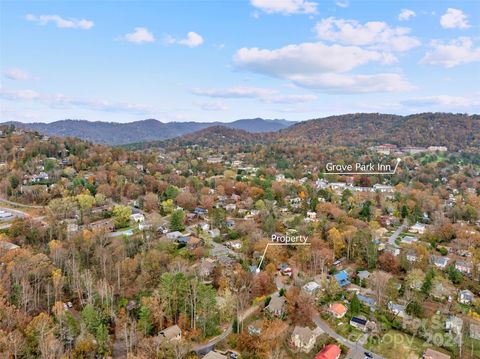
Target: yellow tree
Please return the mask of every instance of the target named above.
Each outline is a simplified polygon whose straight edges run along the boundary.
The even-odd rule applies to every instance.
[[[345,245],[342,234],[334,227],[327,232],[327,236],[328,240],[333,248],[335,256],[338,257],[336,258],[341,257],[345,248]]]

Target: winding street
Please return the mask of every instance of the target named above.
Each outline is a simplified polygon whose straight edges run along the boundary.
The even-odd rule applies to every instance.
[[[364,352],[369,352],[372,356],[373,359],[386,359],[379,355],[373,353],[366,349],[358,342],[352,342],[337,333],[332,329],[330,327],[325,321],[320,318],[317,313],[312,319],[317,326],[324,332],[336,340],[350,349],[345,359],[362,359],[365,357]],[[366,339],[363,336],[362,339]]]

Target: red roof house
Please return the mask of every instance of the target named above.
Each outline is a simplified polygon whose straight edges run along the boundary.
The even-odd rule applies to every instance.
[[[330,345],[326,345],[316,356],[315,359],[337,359],[340,357],[341,351],[340,347],[334,344],[328,344]]]

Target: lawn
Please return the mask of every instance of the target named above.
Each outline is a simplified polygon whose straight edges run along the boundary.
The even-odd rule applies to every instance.
[[[365,346],[369,350],[390,359],[405,358],[421,358],[424,351],[428,348],[432,348],[439,351],[445,352],[446,351],[428,344],[423,340],[401,332],[399,331],[391,330],[386,333],[383,336],[379,341],[378,338],[369,337],[368,341]]]
[[[480,358],[480,340],[470,339],[472,338],[466,338],[464,344],[463,343],[463,348],[465,355],[470,355],[471,358]]]
[[[349,318],[345,317],[341,318],[342,319],[337,319],[330,315],[322,316],[328,323],[331,328],[337,333],[342,336],[352,341],[357,341],[364,333],[353,327],[349,323]]]

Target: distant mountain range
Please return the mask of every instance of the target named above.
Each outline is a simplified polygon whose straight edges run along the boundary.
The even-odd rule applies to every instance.
[[[113,145],[126,145],[130,148],[140,148],[174,146],[189,146],[195,144],[202,146],[243,145],[260,143],[311,144],[322,146],[345,146],[374,145],[384,143],[389,143],[401,146],[446,146],[452,150],[456,150],[480,146],[480,115],[476,115],[444,113],[424,113],[405,116],[373,113],[357,113],[314,119],[295,123],[283,120],[268,120],[259,118],[239,120],[229,123],[176,122],[164,123],[153,119],[128,123],[114,123],[68,120],[49,123],[34,123],[30,124],[12,123],[18,127],[37,131],[45,134],[59,136],[72,136],[98,143]]]
[[[277,119],[273,120],[258,118],[252,119],[243,119],[228,123],[218,122],[172,122],[164,123],[154,119],[150,119],[126,123],[102,122],[91,122],[84,120],[65,120],[48,123],[32,123],[6,122],[17,127],[35,131],[52,136],[68,136],[77,137],[91,142],[112,145],[118,145],[141,142],[163,140],[172,138],[195,132],[213,126],[220,126],[247,131],[252,133],[269,132],[274,132],[287,127],[295,123],[290,121]]]
[[[409,146],[446,146],[451,150],[457,150],[480,146],[480,115],[474,115],[443,113],[424,113],[405,116],[371,113],[359,113],[327,117],[299,122],[276,132],[260,133],[251,133],[243,130],[231,129],[220,126],[209,127],[186,135],[163,141],[147,142],[131,144],[128,148],[137,149],[152,147],[186,146],[197,145],[211,147],[222,145],[244,145],[262,143],[311,144],[322,146],[370,146],[385,143],[395,144],[400,147]]]

